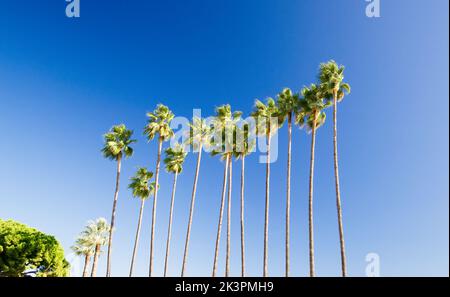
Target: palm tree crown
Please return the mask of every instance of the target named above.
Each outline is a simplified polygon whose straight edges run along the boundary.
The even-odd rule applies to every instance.
[[[182,172],[183,168],[183,164],[187,155],[187,153],[184,149],[184,148],[181,144],[177,143],[174,148],[169,147],[169,148],[165,150],[166,156],[164,160],[167,172],[176,173],[178,174]]]
[[[271,136],[275,133],[278,128],[280,128],[283,123],[284,118],[281,114],[279,108],[278,108],[274,99],[269,97],[266,104],[257,99],[255,101],[255,108],[251,115],[256,121],[256,133],[259,135],[266,135]],[[276,126],[272,125],[274,120],[276,120]]]
[[[351,89],[350,84],[343,82],[344,78],[344,71],[345,67],[342,65],[338,66],[334,60],[328,61],[330,62],[320,64],[320,68],[319,79],[320,79],[321,85],[324,89],[326,95],[325,97],[330,100],[335,94],[338,102],[340,102],[344,97],[344,93],[350,93]]]
[[[298,94],[293,94],[291,90],[292,89],[286,88],[282,90],[282,92],[278,94],[277,99],[277,104],[279,112],[280,120],[282,120],[290,114],[296,111],[298,106],[299,96]]]
[[[128,130],[124,124],[120,124],[112,127],[109,132],[104,135],[104,147],[102,148],[102,152],[105,157],[112,160],[116,160],[120,158],[124,155],[128,157],[132,156],[133,152],[133,148],[129,145],[137,141],[131,138],[133,132],[132,130]]]
[[[91,256],[94,254],[95,250],[95,246],[89,239],[85,234],[83,234],[79,236],[75,242],[75,243],[71,248],[77,256]]]
[[[105,218],[98,218],[97,220],[93,221],[89,221],[87,227],[86,225],[86,229],[82,232],[82,236],[89,242],[93,244],[94,246],[99,245],[101,246],[106,244],[108,240],[110,227]]]
[[[220,154],[224,158],[228,154],[233,154],[235,146],[236,132],[236,123],[241,120],[242,111],[236,111],[232,112],[230,104],[226,104],[216,108],[216,115],[214,121],[214,136],[212,142],[214,148],[211,153],[214,156]]]
[[[302,98],[299,102],[296,114],[296,123],[302,127],[306,127],[307,131],[310,131],[313,127],[315,119],[316,121],[316,129],[325,123],[326,115],[323,111],[326,107],[330,106],[330,102],[324,100],[324,94],[323,90],[318,86],[314,84],[311,84],[310,87],[304,87],[301,92]]]
[[[192,121],[189,126],[190,127],[189,131],[189,135],[186,143],[193,146],[193,150],[198,150],[200,146],[209,146],[213,130],[211,126],[212,125],[208,125],[205,119],[198,117],[194,117]]]
[[[131,178],[131,182],[128,187],[128,188],[132,190],[132,196],[142,199],[146,199],[153,195],[155,187],[155,182],[150,183],[150,181],[153,176],[153,172],[149,171],[143,167],[139,167],[135,175]]]
[[[144,129],[144,134],[147,135],[148,139],[153,140],[157,133],[163,141],[167,141],[169,139],[173,136],[173,131],[170,127],[170,123],[174,117],[174,115],[170,109],[166,106],[162,104],[158,104],[156,109],[152,112],[147,113],[148,120],[147,124]]]

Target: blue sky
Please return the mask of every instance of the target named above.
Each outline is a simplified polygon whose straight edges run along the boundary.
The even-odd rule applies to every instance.
[[[349,275],[364,276],[366,254],[374,252],[380,256],[382,276],[448,275],[449,271],[449,172],[448,1],[381,1],[381,17],[373,20],[365,16],[366,1],[287,0],[283,1],[256,0],[178,1],[81,1],[81,18],[72,20],[65,16],[65,1],[0,1],[0,124],[2,128],[0,184],[0,218],[17,220],[56,236],[69,256],[71,245],[87,220],[103,216],[109,220],[114,188],[115,164],[101,157],[102,135],[114,124],[122,122],[133,129],[138,140],[134,157],[124,162],[117,214],[117,231],[114,238],[112,275],[125,276],[128,272],[139,205],[125,187],[137,166],[155,167],[156,143],[147,143],[142,134],[146,113],[163,101],[175,114],[190,117],[193,108],[201,108],[204,116],[213,114],[214,107],[227,103],[248,115],[255,99],[274,95],[286,86],[296,90],[316,80],[318,64],[332,58],[347,66],[345,79],[352,85],[352,92],[339,107],[339,139],[340,169]],[[333,173],[331,113],[328,122],[318,132],[316,149],[315,202],[316,268],[318,276],[338,276],[340,267]],[[188,276],[207,276],[211,272],[218,215],[223,164],[218,159],[206,156],[202,160],[187,272]],[[291,275],[306,276],[308,271],[307,203],[310,135],[296,128],[293,135],[292,214]],[[252,155],[246,162],[247,176],[247,267],[249,275],[257,276],[262,274],[264,202],[264,164],[257,163],[257,155]],[[284,270],[284,239],[286,127],[279,131],[279,158],[272,166],[269,259],[269,275],[282,275]],[[169,274],[173,276],[180,272],[196,155],[190,154],[178,183]],[[155,274],[162,275],[172,176],[163,172],[158,206],[155,259]],[[234,164],[231,275],[240,274],[239,239],[239,163]],[[151,205],[147,202],[135,275],[146,275],[148,270]],[[107,258],[102,255],[98,274],[104,275]],[[219,271],[223,274],[225,250],[222,244]]]

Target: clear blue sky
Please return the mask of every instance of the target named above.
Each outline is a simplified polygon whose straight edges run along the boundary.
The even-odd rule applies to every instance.
[[[190,116],[193,108],[201,108],[204,115],[212,114],[215,106],[226,103],[246,113],[250,112],[255,98],[273,96],[286,86],[296,90],[314,81],[319,63],[333,58],[346,66],[346,79],[352,86],[352,92],[339,107],[339,149],[345,234],[350,275],[364,276],[366,254],[372,252],[380,254],[382,276],[419,275],[449,275],[449,134],[448,1],[393,1],[381,0],[381,18],[371,20],[365,16],[366,1],[287,1],[224,1],[131,1],[81,0],[81,19],[70,19],[65,16],[65,0],[15,1],[0,0],[0,124],[2,128],[0,184],[0,219],[12,218],[56,236],[69,255],[71,245],[87,220],[103,216],[109,220],[114,188],[115,164],[101,157],[102,135],[114,124],[123,122],[136,131],[137,142],[135,156],[123,164],[122,186],[119,198],[113,256],[113,276],[128,275],[139,204],[125,187],[139,164],[154,169],[156,158],[156,143],[147,144],[142,134],[146,113],[163,101],[178,115]],[[316,156],[315,199],[316,263],[318,276],[339,276],[340,264],[333,178],[331,113],[327,123],[318,131]],[[219,159],[206,156],[202,161],[187,273],[191,276],[207,275],[211,272],[223,166]],[[310,135],[295,128],[293,145],[292,231],[292,275],[306,276],[308,269],[307,202]],[[264,168],[255,155],[247,159],[247,266],[249,275],[262,275],[264,193]],[[285,201],[286,127],[279,134],[279,159],[272,166],[270,225],[269,270],[271,276],[282,275],[284,270],[284,221]],[[196,154],[188,157],[178,186],[169,274],[177,276],[180,271]],[[163,171],[158,207],[155,261],[155,274],[162,275],[170,191],[172,177]],[[238,203],[239,177],[236,173],[232,225],[232,275],[240,274]],[[145,211],[136,275],[147,275],[148,266],[151,208],[149,202]],[[102,255],[98,274],[104,274],[107,258]],[[224,270],[224,248],[222,244],[220,270]],[[241,170],[237,162],[233,172]]]

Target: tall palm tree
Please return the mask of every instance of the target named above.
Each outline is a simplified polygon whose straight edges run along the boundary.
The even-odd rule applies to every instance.
[[[155,173],[155,177],[156,189],[154,195],[152,215],[150,249],[149,276],[152,276],[153,266],[153,255],[154,239],[156,216],[157,201],[159,189],[159,174],[161,157],[162,145],[163,142],[169,140],[173,136],[173,132],[170,127],[170,123],[174,117],[174,115],[168,107],[159,103],[153,112],[147,113],[148,120],[147,124],[144,129],[144,133],[147,137],[149,141],[154,139],[158,134],[158,146],[156,168]]]
[[[164,270],[164,276],[167,276],[168,260],[169,256],[171,235],[172,225],[172,221],[174,205],[174,200],[176,191],[176,187],[178,175],[182,172],[183,168],[183,164],[185,160],[187,154],[182,145],[178,144],[173,148],[169,148],[165,150],[166,156],[164,160],[166,171],[174,174],[173,186],[172,190],[172,194],[170,206],[169,221],[167,239],[166,248],[166,252]]]
[[[314,239],[313,216],[313,186],[314,172],[315,150],[315,141],[317,128],[324,124],[326,117],[325,113],[322,110],[329,106],[324,100],[323,95],[319,87],[312,83],[310,87],[304,87],[301,92],[303,98],[299,102],[299,108],[296,117],[296,122],[302,127],[306,127],[308,131],[312,131],[310,166],[309,189],[309,251],[310,273],[311,277],[315,276],[314,253]]]
[[[99,218],[94,221],[89,221],[85,229],[82,233],[82,235],[89,244],[94,247],[93,263],[92,264],[91,277],[95,277],[97,272],[98,260],[101,253],[101,247],[107,243],[110,232],[110,227],[107,222],[105,218]]]
[[[88,275],[88,268],[90,264],[91,258],[94,255],[95,251],[95,247],[89,240],[86,236],[80,235],[77,239],[75,243],[71,248],[73,250],[76,255],[84,257],[84,265],[83,270],[82,277],[87,277]]]
[[[337,103],[342,101],[344,94],[350,92],[350,84],[343,82],[344,76],[344,66],[338,66],[335,61],[332,60],[320,65],[320,72],[319,76],[321,83],[327,94],[328,98],[332,97],[333,107],[333,134],[334,156],[334,169],[335,179],[336,201],[339,233],[340,243],[342,276],[346,277],[347,273],[344,236],[342,217],[342,211],[340,191],[338,159],[337,136]]]
[[[288,127],[288,141],[287,164],[287,179],[286,202],[286,225],[285,248],[285,276],[288,277],[289,275],[290,255],[289,251],[290,245],[290,198],[291,194],[290,190],[291,186],[291,158],[292,136],[292,123],[293,113],[296,111],[298,103],[298,95],[293,93],[289,88],[285,88],[278,96],[277,104],[280,112],[280,116],[287,118]]]
[[[193,186],[192,192],[190,209],[189,216],[189,220],[187,228],[186,238],[182,266],[181,276],[183,277],[185,273],[187,263],[188,251],[191,230],[193,217],[193,213],[195,204],[196,192],[199,174],[200,165],[202,153],[203,148],[210,145],[211,127],[207,124],[206,120],[198,117],[194,117],[192,122],[190,125],[188,141],[186,142],[192,146],[193,150],[198,152],[196,167]]]
[[[241,277],[245,277],[245,230],[244,217],[245,219],[244,210],[244,199],[245,177],[245,157],[252,153],[255,147],[255,143],[254,139],[250,140],[249,137],[249,133],[250,133],[248,124],[244,124],[242,128],[236,128],[236,148],[234,154],[237,159],[241,158],[241,171],[240,206],[240,216],[241,238]]]
[[[270,154],[271,138],[282,124],[282,118],[280,115],[279,110],[274,99],[268,97],[266,104],[258,100],[255,101],[255,108],[251,115],[255,118],[256,126],[256,133],[259,135],[263,135],[266,137],[267,145],[266,175],[265,198],[265,213],[264,236],[264,248],[263,271],[263,275],[264,277],[268,276],[268,237],[269,215],[269,203],[270,193],[269,189],[270,179]]]
[[[111,263],[112,243],[115,220],[117,202],[118,198],[121,167],[121,162],[124,156],[127,157],[131,157],[133,153],[133,149],[130,145],[137,140],[131,139],[133,132],[132,130],[128,130],[124,124],[120,124],[112,127],[109,132],[104,135],[104,144],[102,151],[104,157],[113,160],[117,161],[116,182],[113,203],[109,238],[108,241],[108,247],[107,264],[106,275],[108,278],[111,274]]]
[[[232,112],[229,103],[216,108],[216,114],[214,122],[214,136],[212,140],[214,147],[212,154],[213,156],[220,155],[222,160],[225,160],[225,168],[221,202],[215,252],[213,267],[213,277],[215,277],[217,272],[218,257],[221,229],[222,225],[224,204],[225,202],[226,179],[228,174],[227,218],[227,237],[226,260],[225,276],[229,276],[230,272],[231,237],[231,204],[232,182],[232,161],[235,143],[235,135],[236,123],[241,119],[242,112],[238,111]]]
[[[137,198],[141,200],[140,210],[139,212],[138,223],[135,237],[135,241],[133,251],[130,267],[129,277],[132,276],[139,240],[142,220],[145,201],[155,192],[155,183],[150,181],[153,176],[153,172],[148,171],[145,167],[139,167],[135,175],[131,178],[131,182],[128,187],[128,188],[132,190],[132,195]]]

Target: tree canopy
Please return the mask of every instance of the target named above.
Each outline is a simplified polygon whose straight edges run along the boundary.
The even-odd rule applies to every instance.
[[[64,256],[64,250],[57,240],[52,236],[43,233],[38,230],[12,220],[5,221],[0,219],[0,276],[15,277],[27,276],[48,277],[69,276],[69,265]]]

